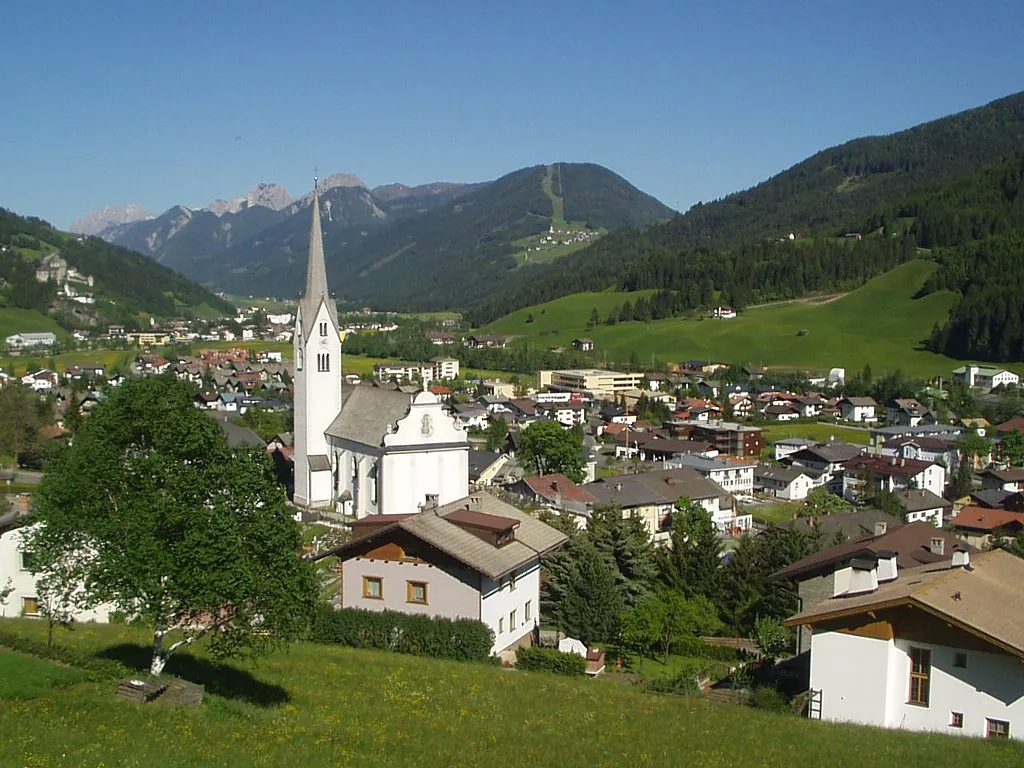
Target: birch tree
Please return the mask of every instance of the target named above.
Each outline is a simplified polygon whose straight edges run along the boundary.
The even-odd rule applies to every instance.
[[[151,674],[158,677],[174,652],[209,636],[211,653],[224,656],[256,651],[302,636],[316,601],[315,579],[310,565],[299,557],[300,533],[288,510],[283,490],[275,482],[272,465],[262,452],[230,449],[217,424],[192,406],[189,390],[170,376],[128,381],[90,412],[72,446],[55,456],[40,485],[28,546],[34,569],[66,594],[80,595],[83,608],[105,603],[154,626]],[[61,568],[70,559],[77,567]]]

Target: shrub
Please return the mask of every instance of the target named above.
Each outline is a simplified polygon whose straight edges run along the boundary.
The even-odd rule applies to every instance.
[[[482,661],[490,658],[494,635],[487,626],[476,620],[411,615],[392,611],[370,611],[352,608],[335,610],[324,604],[314,619],[310,639],[316,642],[368,649],[386,650],[415,655],[466,661]]]
[[[679,695],[691,695],[700,692],[698,678],[703,676],[702,666],[698,664],[689,665],[673,674],[656,677],[647,681],[645,688],[649,692]]]
[[[531,671],[545,671],[568,676],[577,676],[584,675],[586,671],[586,659],[578,654],[562,652],[552,648],[532,647],[521,647],[516,650],[516,668]]]
[[[749,700],[749,705],[756,708],[774,712],[791,712],[792,708],[786,696],[779,690],[771,686],[759,686],[752,689]]]

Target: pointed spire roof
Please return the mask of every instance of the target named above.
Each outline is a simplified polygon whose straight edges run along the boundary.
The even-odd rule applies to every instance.
[[[304,336],[308,338],[312,333],[312,326],[318,313],[321,301],[326,302],[330,316],[337,331],[338,321],[335,303],[329,293],[327,282],[317,183],[315,179],[312,206],[312,220],[310,234],[309,251],[305,292],[299,304]]]

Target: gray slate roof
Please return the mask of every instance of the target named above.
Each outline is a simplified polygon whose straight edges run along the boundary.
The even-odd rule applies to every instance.
[[[948,509],[952,509],[953,504],[930,491],[925,489],[910,489],[896,494],[904,508],[909,512],[915,512],[939,508]]]
[[[368,385],[357,386],[343,388],[343,399],[341,411],[327,429],[325,434],[375,448],[381,446],[389,425],[393,425],[409,413],[412,398],[407,394],[399,391],[380,388]]]
[[[755,479],[769,479],[787,483],[791,483],[802,475],[810,477],[806,469],[798,466],[794,467],[774,467],[759,465],[754,468],[754,475]]]
[[[614,476],[586,484],[582,488],[604,504],[615,504],[623,508],[673,503],[683,496],[696,500],[728,496],[727,492],[716,483],[707,479],[691,468],[683,468]]]
[[[207,412],[210,417],[215,419],[219,425],[221,430],[227,439],[228,444],[232,447],[244,447],[248,446],[263,447],[267,444],[256,433],[247,427],[241,426],[232,422],[227,415],[220,415]]]

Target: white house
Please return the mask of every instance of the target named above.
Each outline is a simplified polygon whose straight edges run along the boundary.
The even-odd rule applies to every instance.
[[[838,404],[840,408],[842,418],[847,421],[868,423],[877,421],[876,410],[877,404],[871,397],[847,397],[840,400]]]
[[[59,377],[57,373],[46,369],[43,369],[23,375],[20,380],[22,384],[37,392],[48,392],[54,389],[58,385]]]
[[[554,420],[566,427],[571,427],[578,424],[584,424],[586,420],[586,408],[583,402],[579,401],[566,402],[538,405],[537,410],[550,420]]]
[[[1005,469],[989,469],[980,473],[983,489],[988,490],[1001,490],[1014,493],[1024,490],[1024,467],[1009,467]]]
[[[1007,387],[1012,386],[1017,387],[1020,383],[1020,376],[1008,370],[976,365],[967,365],[953,370],[953,381],[973,387],[989,390],[999,386]]]
[[[341,561],[341,593],[343,606],[445,617],[478,619],[494,632],[493,653],[532,643],[533,630],[540,624],[540,556],[563,544],[567,537],[557,530],[484,492],[441,506],[431,506],[416,514],[368,517],[353,524],[353,540],[322,556],[336,555]]]
[[[829,721],[851,722],[889,728],[991,738],[1024,738],[1024,626],[1008,608],[1024,601],[1024,561],[1002,550],[970,555],[961,548],[950,560],[902,570],[896,567],[894,553],[884,553],[855,559],[834,574],[833,596],[788,619],[786,625],[811,627],[810,682],[812,716]]]
[[[929,522],[939,529],[952,517],[953,503],[925,489],[910,489],[896,493],[897,497],[905,510],[904,521],[908,523],[922,521]]]
[[[815,486],[815,480],[807,471],[797,467],[771,467],[759,465],[754,468],[754,488],[778,498],[796,501],[806,499],[808,494]]]
[[[23,349],[37,347],[47,347],[52,346],[57,343],[57,338],[55,334],[51,332],[21,332],[5,337],[5,344],[12,349]]]
[[[666,463],[666,466],[691,468],[729,492],[741,494],[752,494],[754,486],[754,463],[743,463],[736,461],[727,461],[719,459],[710,459],[691,454],[681,456]]]
[[[787,458],[808,447],[813,444],[812,440],[805,438],[783,438],[773,443],[774,455],[775,460],[778,461]]]
[[[27,551],[23,542],[27,528],[18,528],[4,531],[3,522],[10,515],[0,519],[0,617],[40,617],[41,600],[37,590],[37,577],[30,572],[31,552]],[[73,614],[76,621],[108,622],[111,608],[108,604],[91,609],[78,611]],[[11,590],[5,599],[2,595],[9,589]]]
[[[712,311],[712,316],[717,319],[734,319],[737,317],[737,313],[734,308],[727,306],[718,306]]]

